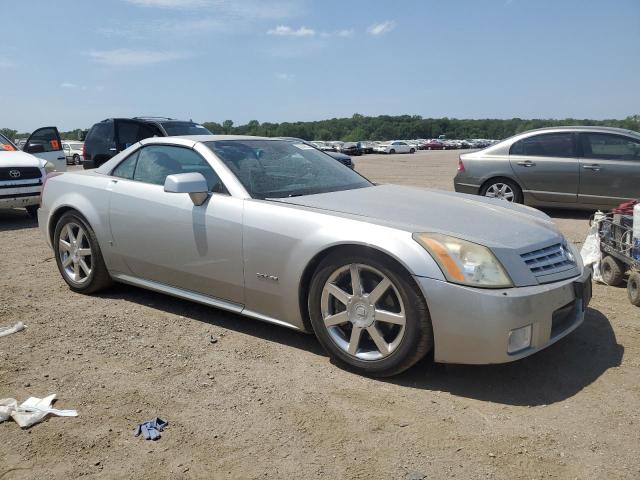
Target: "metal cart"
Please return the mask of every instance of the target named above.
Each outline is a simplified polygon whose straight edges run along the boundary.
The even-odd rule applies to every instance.
[[[600,239],[600,248],[602,255],[600,267],[602,278],[607,285],[618,286],[624,283],[625,275],[628,271],[627,288],[628,296],[631,303],[636,306],[640,306],[640,261],[634,257],[634,250],[632,229],[633,225],[632,217],[628,215],[613,214],[609,213],[599,222],[598,230]]]

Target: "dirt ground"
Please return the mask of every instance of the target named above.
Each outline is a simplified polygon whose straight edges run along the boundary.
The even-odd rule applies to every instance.
[[[628,304],[625,289],[597,285],[584,325],[565,339],[528,359],[501,366],[435,365],[427,359],[395,379],[375,380],[348,373],[331,364],[314,337],[125,285],[93,297],[74,294],[66,287],[34,222],[21,211],[0,211],[0,326],[23,320],[28,330],[0,339],[0,398],[58,395],[57,408],[77,408],[79,418],[51,418],[25,431],[11,421],[0,424],[0,480],[23,478],[351,478],[356,479],[523,478],[640,478],[640,310]],[[356,169],[375,181],[451,189],[458,152],[423,152],[413,155],[356,157]],[[589,215],[565,210],[549,212],[572,242],[583,241]],[[170,421],[159,442],[145,441],[132,435],[137,423],[157,417]]]

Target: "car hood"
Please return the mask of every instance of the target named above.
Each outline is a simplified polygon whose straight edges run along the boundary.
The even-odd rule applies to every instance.
[[[5,167],[34,167],[43,168],[45,161],[30,154],[20,151],[2,151],[0,154],[0,168]]]
[[[563,238],[548,215],[532,208],[500,200],[450,192],[395,185],[381,185],[365,188],[297,197],[278,199],[278,201],[293,205],[332,212],[344,216],[364,217],[363,220],[412,232],[432,232],[446,234],[494,248],[521,249],[535,245],[563,241]]]

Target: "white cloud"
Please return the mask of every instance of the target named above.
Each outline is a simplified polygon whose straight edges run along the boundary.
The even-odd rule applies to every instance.
[[[268,35],[284,36],[303,37],[310,37],[315,36],[316,33],[315,30],[302,26],[296,30],[291,27],[282,25],[278,25],[275,29],[271,29],[267,31]]]
[[[294,80],[295,76],[295,75],[287,73],[277,73],[276,76],[277,79],[284,81],[290,81]]]
[[[174,51],[158,51],[142,50],[120,49],[114,49],[114,50],[94,51],[89,52],[89,57],[97,63],[110,66],[137,66],[148,65],[178,60],[190,57],[192,55],[187,53]]]
[[[391,20],[373,24],[368,27],[367,32],[372,35],[376,36],[388,33],[392,31],[396,26],[396,22]]]
[[[60,84],[60,86],[61,88],[72,89],[78,88],[78,85],[68,82],[64,82]]]
[[[323,37],[338,37],[345,38],[352,37],[355,33],[353,29],[345,29],[343,30],[336,31],[330,32],[322,32],[321,35]]]

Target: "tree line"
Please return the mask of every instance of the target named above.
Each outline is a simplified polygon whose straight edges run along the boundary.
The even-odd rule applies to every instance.
[[[226,120],[221,123],[204,121],[203,125],[214,134],[231,134],[244,135],[294,137],[309,140],[340,140],[344,141],[434,138],[443,135],[451,139],[479,138],[488,139],[502,139],[527,130],[552,126],[577,125],[608,126],[640,131],[640,115],[633,115],[621,120],[616,119],[598,120],[569,118],[565,119],[479,119],[427,118],[416,115],[406,115],[394,116],[384,115],[373,117],[356,114],[349,118],[336,118],[325,120],[303,122],[261,123],[257,120],[252,120],[245,124],[236,126],[232,120]],[[15,130],[3,128],[0,132],[11,139],[25,138],[29,133],[19,133]],[[78,129],[61,133],[62,139],[77,140],[82,129]]]

